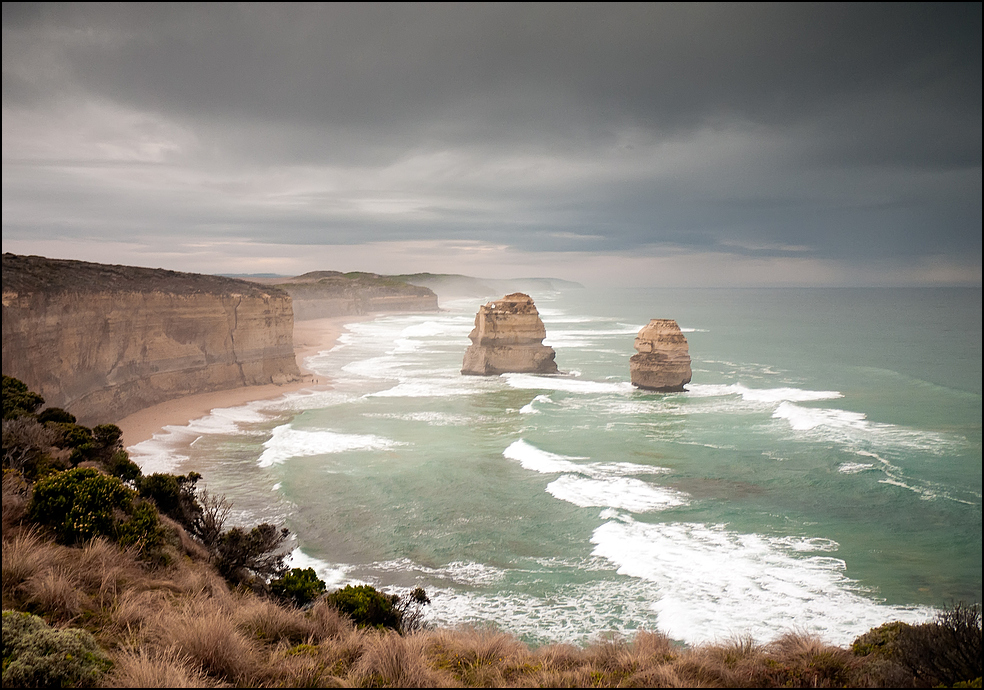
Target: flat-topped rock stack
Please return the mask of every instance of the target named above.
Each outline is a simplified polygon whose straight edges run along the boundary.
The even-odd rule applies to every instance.
[[[652,319],[649,324],[643,327],[639,332],[634,343],[637,353],[630,358],[631,384],[643,389],[661,392],[671,392],[684,391],[684,385],[690,382],[692,377],[691,360],[687,341],[676,321],[671,319]]]
[[[546,335],[544,325],[531,297],[522,293],[512,293],[480,307],[475,319],[475,326],[469,336],[473,344],[466,350],[461,373],[468,375],[498,375],[504,373],[529,373],[552,374],[558,372],[553,348],[541,344]]]

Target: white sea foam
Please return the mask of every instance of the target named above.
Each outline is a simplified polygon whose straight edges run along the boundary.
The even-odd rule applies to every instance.
[[[487,389],[487,385],[485,381],[476,377],[459,377],[452,378],[408,378],[395,386],[378,392],[370,393],[365,397],[405,397],[409,398],[430,397],[439,397],[473,395]]]
[[[692,523],[646,524],[624,517],[604,523],[592,534],[593,554],[607,559],[617,566],[617,573],[659,584],[659,595],[652,605],[659,618],[659,628],[674,638],[695,642],[726,639],[734,635],[749,634],[760,641],[773,639],[784,630],[801,630],[818,634],[836,643],[844,643],[886,620],[922,621],[934,615],[930,609],[883,606],[861,595],[856,583],[845,576],[843,561],[827,556],[804,556],[800,553],[818,550],[810,540],[803,549],[785,539],[734,532],[723,527]],[[831,551],[835,543],[824,540],[819,550]]]
[[[577,456],[566,456],[543,451],[521,439],[514,442],[502,453],[508,459],[519,461],[523,468],[541,473],[551,473],[580,472],[581,466],[572,461],[575,460],[586,460],[590,458]]]
[[[282,425],[273,430],[271,438],[263,444],[264,450],[257,461],[260,468],[283,462],[291,458],[361,450],[365,451],[376,450],[385,450],[404,444],[374,435],[354,434],[343,434],[330,431],[311,431],[294,429],[289,425]]]
[[[595,506],[621,509],[636,513],[656,511],[689,504],[685,494],[664,488],[655,486],[634,478],[622,477],[603,479],[592,479],[568,475],[564,475],[549,484],[545,490],[555,497],[581,507],[590,507]]]
[[[444,336],[452,332],[456,333],[463,330],[462,326],[459,322],[449,321],[440,321],[429,320],[422,323],[412,325],[402,329],[401,336],[405,338],[418,338],[425,337]]]
[[[594,394],[605,393],[626,394],[631,393],[634,389],[631,383],[625,382],[614,383],[590,381],[567,377],[541,376],[526,374],[504,374],[501,378],[505,379],[508,385],[512,388],[534,390],[552,390],[583,394]]]
[[[856,454],[865,457],[871,458],[878,461],[878,465],[869,465],[869,467],[881,469],[885,476],[879,483],[895,486],[911,491],[924,500],[930,500],[941,498],[969,505],[981,506],[981,495],[974,491],[956,487],[950,488],[935,482],[911,478],[899,467],[878,454],[863,450],[855,450]],[[961,492],[963,496],[954,495]]]
[[[207,415],[191,420],[185,425],[167,425],[150,439],[126,448],[132,459],[146,475],[155,472],[170,472],[189,459],[188,455],[179,449],[186,446],[190,447],[199,441],[204,435],[227,435],[260,433],[245,429],[244,425],[268,422],[272,417],[260,410],[283,407],[284,400],[267,400],[254,402],[241,406],[226,408],[215,408]]]
[[[738,383],[734,384],[690,384],[688,391],[692,397],[716,397],[734,395],[739,395],[745,402],[760,403],[780,403],[786,401],[810,401],[834,399],[844,397],[839,391],[817,391],[785,387],[761,389],[749,388]]]
[[[463,426],[472,424],[476,421],[475,418],[464,415],[459,415],[436,412],[420,411],[422,412],[400,413],[368,413],[363,416],[371,418],[391,419],[403,421],[421,422],[426,423],[432,426]]]
[[[536,414],[540,412],[534,407],[534,403],[551,403],[553,402],[549,396],[545,395],[537,395],[532,401],[520,409],[520,414]]]
[[[837,467],[838,471],[845,474],[856,474],[874,468],[874,464],[868,463],[844,462]]]
[[[349,574],[353,566],[338,564],[330,564],[324,561],[314,558],[303,552],[300,548],[296,548],[289,554],[286,564],[291,568],[305,569],[310,568],[314,569],[318,577],[324,581],[329,591],[342,587],[347,584],[365,584],[362,582],[353,580]]]
[[[137,464],[145,475],[161,472],[166,473],[173,472],[176,468],[189,459],[188,455],[180,452],[175,449],[176,444],[180,442],[179,439],[188,439],[185,435],[176,435],[166,429],[163,433],[155,434],[152,438],[127,448],[131,460]]]
[[[419,577],[426,577],[430,579],[440,579],[454,584],[472,586],[488,586],[500,583],[506,577],[506,570],[489,565],[475,562],[458,561],[452,562],[442,567],[434,568],[421,565],[407,558],[401,558],[388,561],[372,563],[369,567],[373,570],[385,572],[395,572],[410,573]]]
[[[669,472],[668,468],[624,462],[610,462],[578,463],[573,461],[590,459],[582,456],[566,456],[542,450],[524,440],[520,439],[514,442],[503,451],[503,456],[509,459],[519,461],[523,468],[545,474],[574,473],[598,479],[646,474],[665,474]]]
[[[785,420],[794,431],[807,432],[806,436],[820,440],[837,442],[855,450],[860,446],[874,444],[878,446],[910,449],[939,454],[951,446],[951,441],[937,433],[911,429],[895,425],[869,421],[863,413],[827,408],[808,408],[784,401],[773,413],[773,418]]]

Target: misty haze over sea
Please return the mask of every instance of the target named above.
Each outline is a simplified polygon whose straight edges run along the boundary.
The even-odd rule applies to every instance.
[[[943,603],[981,600],[981,289],[571,290],[533,294],[564,376],[464,377],[458,372],[480,298],[443,301],[441,313],[389,315],[351,325],[333,349],[308,360],[306,366],[334,381],[334,389],[219,411],[129,449],[144,471],[200,471],[209,486],[234,501],[237,522],[283,521],[297,537],[294,565],[314,567],[331,586],[364,581],[394,592],[422,584],[434,600],[428,614],[434,623],[485,622],[536,640],[581,640],[605,630],[661,629],[677,639],[695,642],[748,633],[763,642],[790,628],[818,633],[839,644],[889,619],[924,620]],[[637,330],[654,317],[677,319],[689,342],[694,374],[686,393],[654,394],[632,388],[627,363]]]

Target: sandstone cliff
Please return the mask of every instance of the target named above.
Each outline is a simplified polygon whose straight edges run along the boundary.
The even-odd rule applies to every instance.
[[[44,397],[48,405],[67,409],[85,423],[118,419],[139,409],[184,395],[249,385],[286,382],[300,378],[293,351],[293,318],[290,297],[282,291],[235,279],[151,269],[3,254],[2,373],[18,378]]]
[[[473,344],[466,350],[461,373],[471,375],[498,375],[504,373],[557,373],[554,349],[541,343],[546,335],[545,328],[532,299],[524,293],[514,293],[480,307],[475,320],[475,326],[469,336]]]
[[[292,278],[262,281],[285,290],[292,297],[295,320],[302,320],[385,311],[438,311],[438,299],[436,294],[426,287],[411,285],[401,278],[360,272],[344,273],[333,271],[316,271]]]
[[[643,327],[639,332],[634,343],[637,354],[630,358],[631,383],[640,388],[663,392],[684,391],[684,385],[690,382],[692,377],[691,361],[687,341],[675,320],[667,319],[652,319],[649,324]]]

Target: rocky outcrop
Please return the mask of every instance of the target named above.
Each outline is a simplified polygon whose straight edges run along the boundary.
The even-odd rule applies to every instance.
[[[684,385],[690,382],[692,377],[691,361],[687,341],[676,321],[671,319],[652,319],[649,324],[640,330],[633,344],[638,353],[630,358],[631,381],[636,386],[643,389],[664,392],[684,391]]]
[[[117,420],[137,410],[170,399],[192,394],[258,384],[287,382],[300,379],[293,348],[293,318],[290,296],[280,290],[234,279],[161,270],[3,254],[2,373],[16,377],[43,396],[48,406],[63,407],[77,416],[81,424]]]
[[[475,326],[469,336],[473,344],[466,350],[461,373],[469,375],[498,375],[504,373],[533,373],[550,374],[558,372],[553,348],[541,344],[546,335],[545,328],[532,299],[524,293],[514,293],[480,307],[475,319]]]
[[[438,311],[438,299],[436,294],[427,287],[412,285],[401,278],[361,272],[345,273],[334,271],[316,271],[292,278],[279,280],[273,284],[289,293],[293,301],[294,319],[303,320],[386,311]]]

